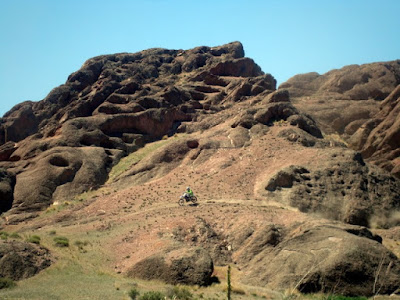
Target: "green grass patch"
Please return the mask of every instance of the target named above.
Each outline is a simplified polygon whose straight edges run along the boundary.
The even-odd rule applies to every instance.
[[[6,278],[0,277],[0,290],[3,289],[12,288],[16,286],[16,284],[12,279],[8,278]]]
[[[132,288],[128,293],[128,297],[129,295],[130,299],[134,300],[138,299],[139,294],[140,295],[139,291],[135,288]]]
[[[40,244],[41,239],[40,236],[36,235],[31,235],[33,236],[30,236],[25,240],[30,243]]]
[[[81,266],[82,259],[75,258],[76,261],[60,257],[60,261],[33,277],[20,281],[16,287],[12,289],[6,289],[0,290],[0,299],[33,299],[37,300],[50,299],[126,299],[126,291],[122,290],[117,290],[115,287],[116,281],[122,288],[131,284],[130,280],[114,274],[106,272],[102,272],[97,268],[93,268],[85,261]]]
[[[188,300],[194,299],[193,298],[193,296],[189,289],[185,287],[175,286],[174,287],[168,288],[166,294],[167,297],[171,299]]]
[[[7,240],[9,236],[9,234],[7,233],[8,232],[2,231],[0,233],[0,239],[3,240]]]
[[[145,292],[141,297],[140,295],[139,300],[163,300],[165,299],[165,295],[163,293],[156,291],[148,291],[150,292]]]
[[[21,239],[21,236],[17,233],[13,232],[15,233],[11,233],[9,234],[9,238],[16,239]]]
[[[56,237],[52,240],[55,242],[55,246],[60,247],[69,247],[69,242],[68,238],[60,236]]]
[[[168,143],[172,142],[172,138],[168,139],[165,139],[158,141],[146,144],[143,148],[141,148],[127,156],[121,159],[118,164],[113,167],[109,175],[108,183],[112,182],[118,177],[144,158],[151,153],[152,153],[163,146],[167,145]]]

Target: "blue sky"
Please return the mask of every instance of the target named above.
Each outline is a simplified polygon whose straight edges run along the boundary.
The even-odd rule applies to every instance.
[[[266,73],[270,73],[281,83],[296,74],[314,71],[321,73],[350,64],[359,64],[400,59],[400,0],[306,0],[298,1],[272,0],[220,1],[162,0],[115,0],[111,1],[95,0],[0,0],[0,117],[16,104],[26,100],[41,100],[55,87],[65,82],[69,74],[79,69],[85,60],[97,55],[121,52],[135,52],[154,47],[174,49],[189,49],[201,45],[216,46],[235,41],[242,41],[247,56],[253,58]]]

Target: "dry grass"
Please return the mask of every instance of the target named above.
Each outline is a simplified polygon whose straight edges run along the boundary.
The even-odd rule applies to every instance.
[[[348,143],[344,140],[342,138],[339,134],[335,133],[336,134],[325,134],[323,135],[326,140],[334,142],[343,144],[347,146],[348,146]]]

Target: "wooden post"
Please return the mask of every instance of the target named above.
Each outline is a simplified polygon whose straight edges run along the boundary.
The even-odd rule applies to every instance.
[[[6,135],[8,135],[7,132],[7,127],[5,124],[4,129],[4,136],[5,134],[4,140],[4,144],[7,143],[8,136]]]
[[[227,300],[231,300],[231,288],[232,290],[231,285],[231,269],[230,265],[228,265],[227,276]]]

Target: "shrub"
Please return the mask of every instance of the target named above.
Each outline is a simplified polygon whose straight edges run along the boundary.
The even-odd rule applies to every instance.
[[[83,253],[87,253],[87,250],[83,247],[88,245],[91,244],[87,241],[81,241],[79,240],[74,242],[75,246],[77,246],[80,252]]]
[[[19,239],[22,237],[17,233],[11,233],[9,236],[10,238]]]
[[[128,292],[128,297],[129,295],[130,299],[134,300],[138,298],[136,297],[138,297],[140,293],[135,289],[137,288],[133,288]]]
[[[167,297],[168,297],[172,299],[187,300],[191,300],[193,296],[190,291],[187,288],[183,287],[175,286],[173,288],[169,288],[167,292]]]
[[[60,237],[56,237],[52,240],[54,240],[56,246],[61,247],[68,247],[69,245],[69,241],[66,237],[58,236]]]
[[[141,300],[163,300],[165,299],[165,295],[160,292],[156,291],[150,291],[145,293],[138,299]]]
[[[40,236],[36,235],[34,235],[30,236],[27,240],[27,242],[38,244],[40,244],[40,240],[41,240]]]
[[[9,235],[7,232],[1,231],[0,234],[0,239],[3,240],[7,240]]]
[[[16,285],[14,281],[12,279],[8,278],[6,278],[0,277],[0,289],[11,288],[15,286]]]

